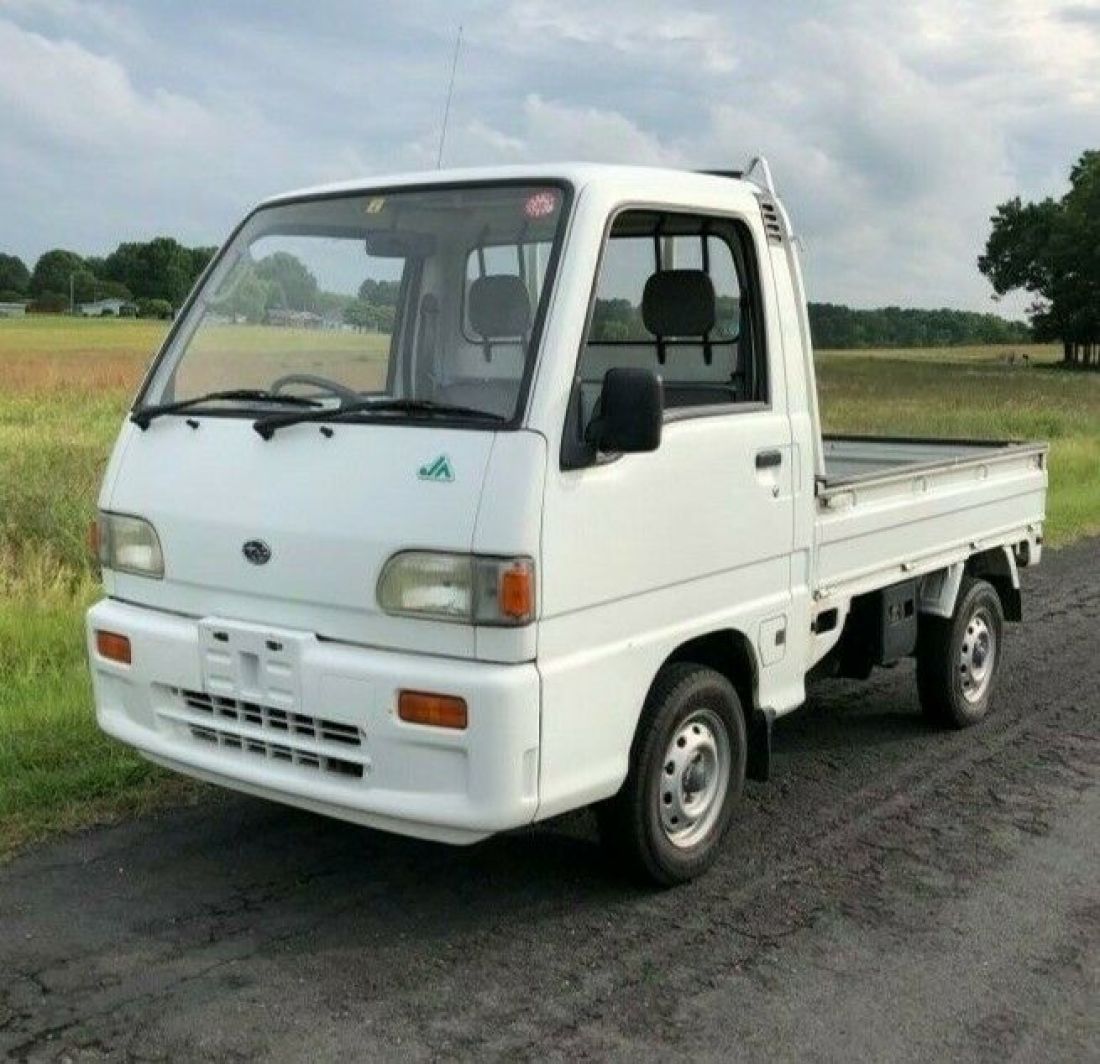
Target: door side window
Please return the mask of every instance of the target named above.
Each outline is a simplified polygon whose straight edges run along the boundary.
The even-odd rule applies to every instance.
[[[615,219],[604,250],[588,330],[579,361],[580,395],[575,401],[574,428],[582,433],[597,412],[605,373],[615,367],[643,367],[663,378],[665,410],[735,408],[768,402],[761,310],[751,238],[746,227],[727,218],[628,210]]]

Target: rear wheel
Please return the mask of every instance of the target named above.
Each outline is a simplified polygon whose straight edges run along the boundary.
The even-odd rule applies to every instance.
[[[960,589],[955,611],[951,618],[921,617],[917,653],[917,677],[919,698],[925,714],[936,723],[958,728],[971,726],[985,717],[990,709],[996,673],[1001,659],[1004,619],[1000,598],[988,582],[966,577]]]
[[[685,882],[701,874],[715,861],[743,787],[746,755],[746,731],[740,701],[731,683],[715,670],[679,662],[662,669],[646,701],[635,738],[627,780],[618,795],[596,809],[602,838],[607,848],[636,871],[664,886]]]

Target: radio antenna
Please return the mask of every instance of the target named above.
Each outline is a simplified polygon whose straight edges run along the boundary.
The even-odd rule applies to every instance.
[[[436,169],[441,168],[448,122],[454,87],[463,30],[461,24],[458,28],[452,61],[449,83],[447,92],[438,148]]]

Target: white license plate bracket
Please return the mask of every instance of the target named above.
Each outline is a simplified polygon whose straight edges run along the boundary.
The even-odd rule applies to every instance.
[[[306,644],[315,638],[310,634],[206,617],[199,624],[199,642],[204,686],[207,694],[294,711],[301,707],[301,678],[303,654]]]

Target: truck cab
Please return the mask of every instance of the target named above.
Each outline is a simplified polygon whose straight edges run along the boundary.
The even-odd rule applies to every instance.
[[[1002,442],[836,440],[822,437],[799,256],[765,163],[748,176],[586,165],[447,172],[333,186],[279,196],[254,209],[221,249],[176,320],[124,423],[103,483],[97,529],[106,597],[88,612],[89,650],[100,726],[160,764],[203,780],[386,830],[459,844],[594,804],[604,836],[635,867],[663,884],[697,876],[717,857],[746,775],[767,778],[771,721],[801,705],[812,672],[855,674],[916,654],[922,703],[933,718],[962,727],[988,712],[1004,620],[1019,617],[1019,566],[1039,561],[1046,476],[1045,446]]]

